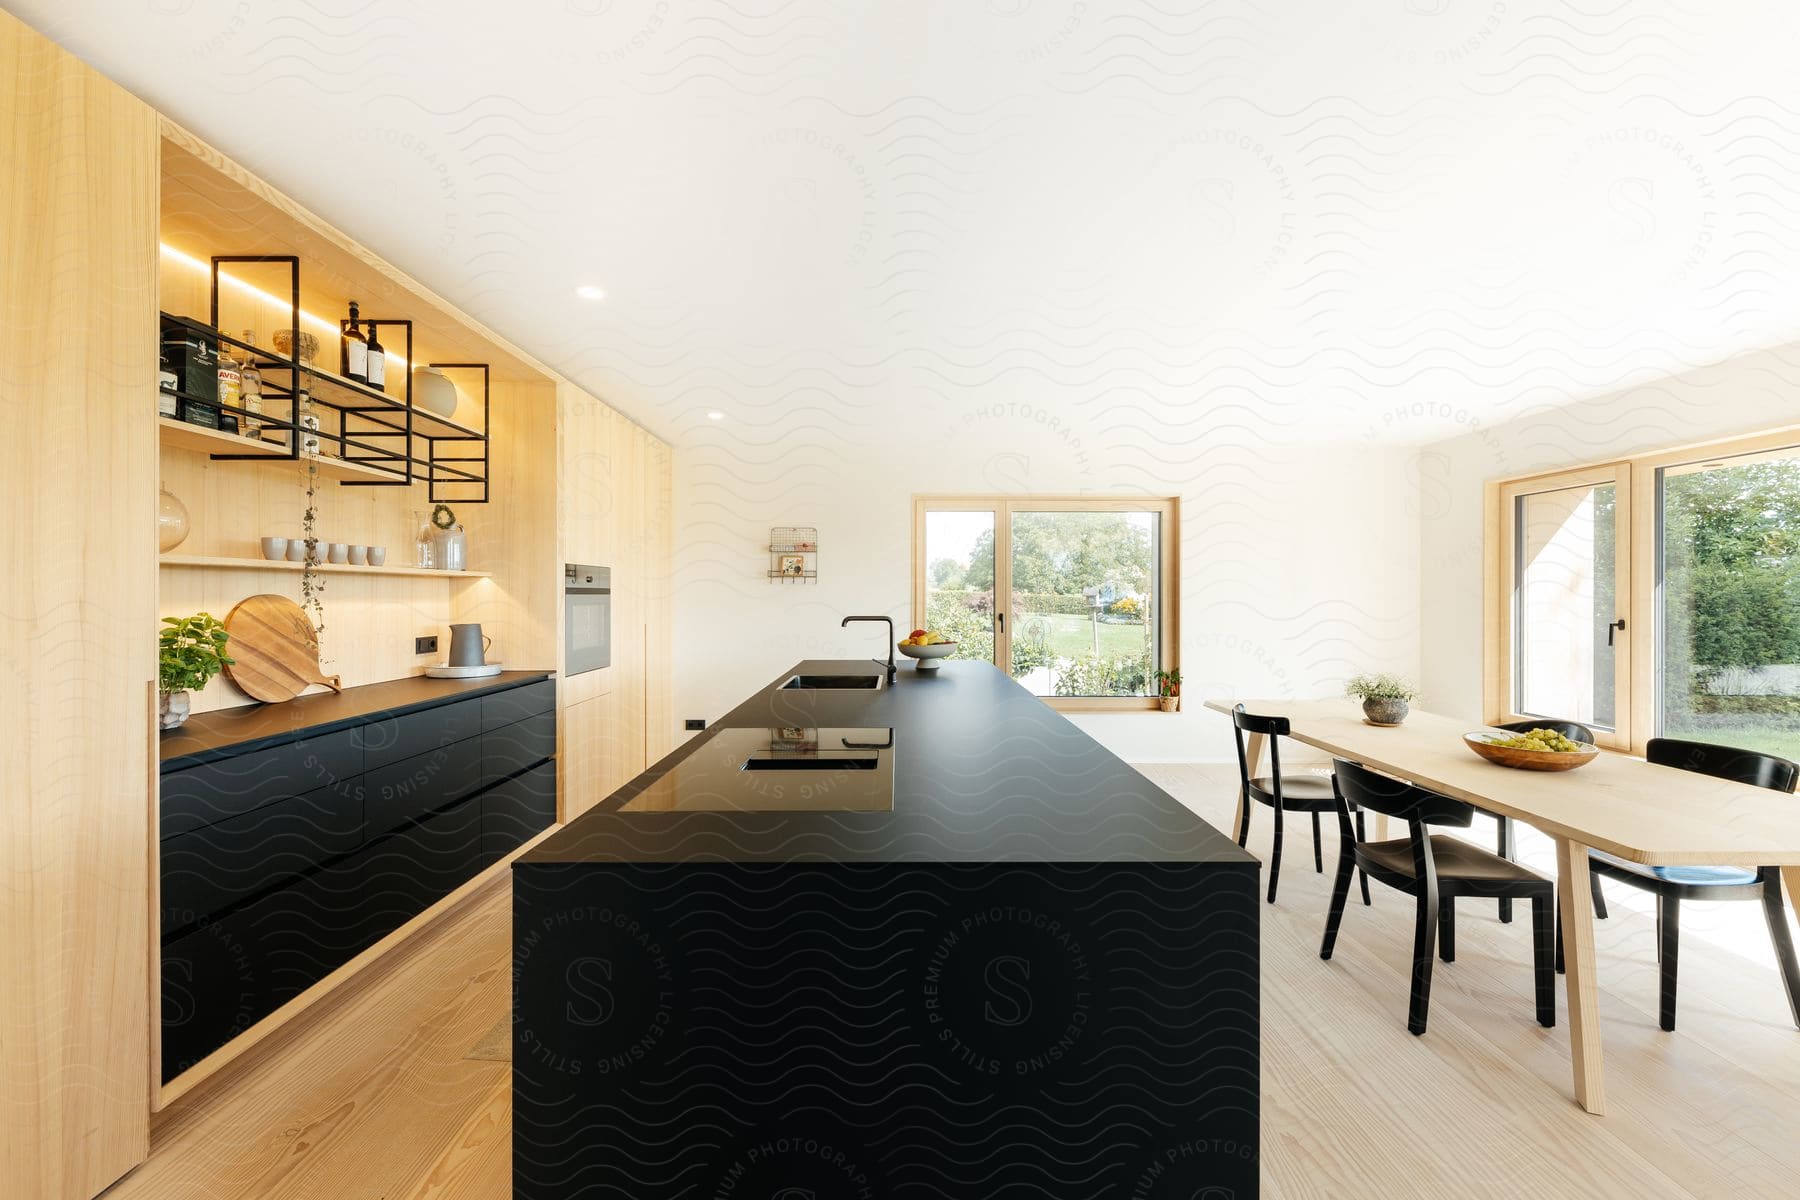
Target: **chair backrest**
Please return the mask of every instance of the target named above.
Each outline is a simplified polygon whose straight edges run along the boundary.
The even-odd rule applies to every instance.
[[[1732,747],[1677,739],[1655,738],[1646,744],[1646,758],[1649,762],[1788,793],[1793,793],[1800,778],[1800,764],[1778,756]]]
[[[1290,723],[1287,718],[1254,714],[1247,712],[1242,702],[1234,706],[1232,714],[1234,724],[1237,729],[1247,733],[1277,736],[1288,736],[1290,732]]]
[[[1596,744],[1595,735],[1588,726],[1575,721],[1542,719],[1532,719],[1501,724],[1493,727],[1504,731],[1524,733],[1536,729],[1546,729],[1551,730],[1573,741],[1586,744]]]
[[[1335,759],[1334,776],[1340,798],[1349,803],[1371,811],[1405,819],[1412,823],[1466,827],[1472,824],[1473,806],[1342,759]],[[1341,816],[1347,821],[1349,816],[1345,811]]]
[[[1270,761],[1270,776],[1274,781],[1273,788],[1279,794],[1281,772],[1279,738],[1289,734],[1290,724],[1286,718],[1248,713],[1242,703],[1237,703],[1232,710],[1233,732],[1240,772],[1240,783],[1247,790],[1250,785],[1250,764],[1245,739],[1245,734],[1258,734],[1267,736]]]

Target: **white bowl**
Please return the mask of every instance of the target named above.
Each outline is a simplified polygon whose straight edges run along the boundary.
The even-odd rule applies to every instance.
[[[936,670],[940,666],[936,660],[949,656],[957,649],[957,642],[945,642],[925,646],[911,645],[897,645],[901,654],[919,661],[919,670]]]

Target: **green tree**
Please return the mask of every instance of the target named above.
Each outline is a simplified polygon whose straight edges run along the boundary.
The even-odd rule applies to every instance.
[[[957,590],[963,588],[966,580],[966,566],[949,557],[940,557],[931,563],[929,570],[932,587],[942,590]]]

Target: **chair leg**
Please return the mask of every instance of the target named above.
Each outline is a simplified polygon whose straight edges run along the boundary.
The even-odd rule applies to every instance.
[[[1421,894],[1417,906],[1408,1020],[1408,1030],[1417,1037],[1426,1031],[1436,937],[1437,905],[1432,902],[1434,897]]]
[[[1557,903],[1555,911],[1554,950],[1554,971],[1558,974],[1564,974],[1566,970],[1564,954],[1564,937],[1563,918],[1560,903]]]
[[[1660,1025],[1663,1030],[1671,1032],[1675,1029],[1678,962],[1680,899],[1674,895],[1663,895],[1658,897],[1658,913],[1660,957]]]
[[[1247,789],[1241,788],[1239,805],[1240,813],[1238,840],[1239,847],[1246,846],[1248,837],[1252,805],[1247,793]]]
[[[1555,1026],[1555,975],[1553,943],[1557,941],[1553,927],[1553,895],[1543,894],[1531,898],[1533,933],[1535,997],[1538,1023],[1547,1028]]]
[[[1311,813],[1315,858],[1315,872],[1323,874],[1321,815],[1319,811],[1315,810]]]
[[[1516,833],[1512,819],[1501,815],[1497,820],[1497,852],[1499,856],[1510,861],[1516,861]],[[1513,903],[1511,897],[1503,897],[1498,900],[1498,916],[1501,923],[1510,923],[1513,918]]]
[[[1365,906],[1371,906],[1371,899],[1368,878],[1366,871],[1359,871],[1362,901]],[[1366,841],[1365,825],[1363,812],[1360,808],[1355,815],[1357,841]]]
[[[1608,915],[1606,904],[1602,888],[1602,878],[1599,873],[1590,871],[1590,875],[1594,914],[1597,919],[1607,919]]]
[[[1443,896],[1440,902],[1438,927],[1439,957],[1446,963],[1455,962],[1455,896]]]
[[[1283,810],[1279,802],[1272,807],[1274,820],[1272,845],[1266,903],[1274,903],[1276,897],[1284,835]]]
[[[1779,871],[1767,867],[1764,871],[1763,905],[1784,986],[1796,1025],[1800,1027],[1800,963],[1797,959],[1793,940],[1787,924],[1781,892],[1782,883]]]
[[[1351,875],[1355,869],[1354,854],[1340,851],[1326,925],[1321,945],[1320,957],[1328,961],[1332,956],[1348,895]]]

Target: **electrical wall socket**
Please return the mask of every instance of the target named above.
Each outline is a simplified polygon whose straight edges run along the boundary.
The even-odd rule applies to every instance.
[[[415,654],[420,655],[436,653],[438,648],[438,639],[436,635],[415,637]]]
[[[705,729],[706,725],[705,719],[699,718],[689,718],[685,720],[685,729],[689,731],[700,731]]]

